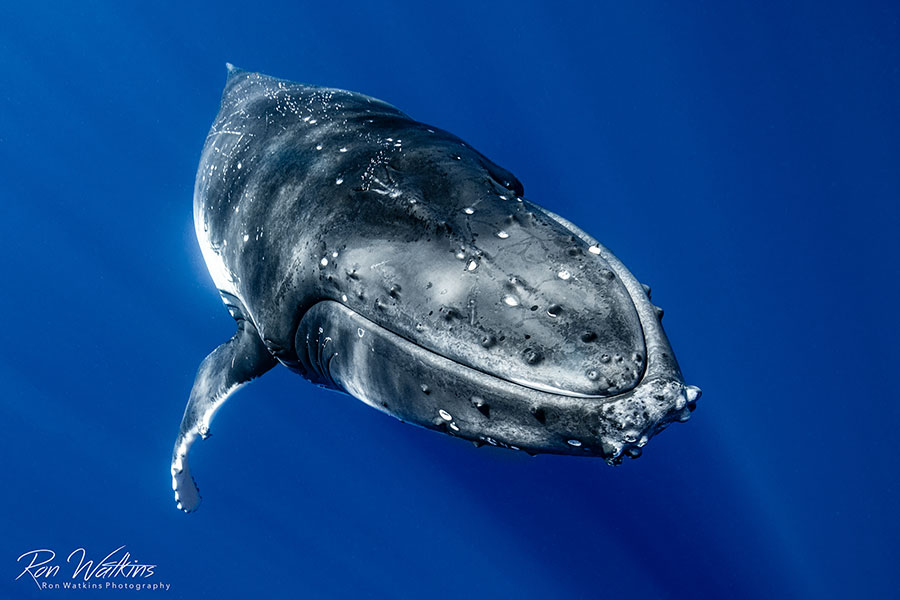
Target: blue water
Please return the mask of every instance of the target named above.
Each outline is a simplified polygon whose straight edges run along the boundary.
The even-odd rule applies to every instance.
[[[0,285],[2,402],[0,406],[0,598],[62,597],[65,591],[39,591],[15,560],[30,549],[55,549],[61,562],[76,547],[99,559],[122,545],[171,590],[137,595],[176,598],[879,598],[900,597],[897,367],[900,168],[900,6],[890,2],[587,3],[562,10],[547,3],[282,3],[226,1],[149,10],[112,3],[5,3],[0,10]],[[523,454],[482,448],[400,423],[350,398],[318,390],[281,367],[241,391],[216,418],[213,438],[196,446],[192,464],[205,499],[198,513],[185,516],[174,507],[168,470],[171,447],[198,362],[235,329],[206,272],[192,229],[191,204],[195,167],[224,82],[226,61],[280,77],[361,91],[391,102],[416,118],[456,133],[524,181],[527,196],[576,222],[608,245],[652,290],[688,382],[705,390],[693,419],[652,439],[642,458],[614,469],[597,460]]]

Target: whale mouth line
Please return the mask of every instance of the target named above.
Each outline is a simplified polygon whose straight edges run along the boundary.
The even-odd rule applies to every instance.
[[[498,375],[458,361],[453,358],[424,346],[393,330],[377,323],[338,300],[327,299],[316,303],[310,310],[315,306],[333,303],[362,321],[370,330],[379,332],[387,337],[393,338],[393,342],[402,345],[409,345],[409,349],[422,355],[436,358],[443,362],[447,362],[455,368],[477,374],[482,377],[486,377],[503,386],[510,386],[544,394],[549,394],[562,398],[613,401],[632,390],[628,390],[612,395],[590,395],[514,378],[503,377]],[[333,379],[330,369],[330,358],[325,364],[321,364],[322,373],[331,383],[338,383]],[[644,373],[635,385],[640,385]]]

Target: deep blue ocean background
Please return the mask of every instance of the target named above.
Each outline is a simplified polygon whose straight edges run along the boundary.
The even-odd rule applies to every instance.
[[[122,544],[172,590],[80,593],[169,598],[900,598],[900,494],[898,446],[898,238],[900,227],[900,4],[893,2],[570,3],[268,2],[165,3],[153,8],[89,1],[74,3],[4,3],[0,11],[0,340],[0,458],[0,598],[62,598],[66,591],[39,591],[15,560],[30,549],[55,548],[59,561],[79,546],[98,559]],[[227,62],[280,77],[365,92],[461,137],[523,180],[527,197],[574,221],[605,243],[652,289],[686,378],[705,392],[692,419],[651,440],[642,458],[612,469],[601,461],[487,449],[400,423],[348,397],[319,390],[281,367],[244,389],[217,415],[213,438],[194,447],[193,466],[205,500],[197,514],[184,515],[174,507],[169,472],[170,451],[198,364],[235,329],[206,271],[192,228],[192,189],[201,147],[218,106]]]

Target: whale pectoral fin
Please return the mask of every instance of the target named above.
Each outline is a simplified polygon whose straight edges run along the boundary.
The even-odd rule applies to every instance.
[[[238,323],[238,330],[232,338],[217,348],[203,360],[198,370],[183,417],[173,452],[171,467],[175,497],[178,507],[186,512],[194,511],[200,503],[199,492],[190,472],[187,455],[198,435],[204,439],[209,436],[209,425],[214,415],[228,397],[242,385],[270,370],[277,363],[263,344],[254,325],[248,321],[241,319]]]

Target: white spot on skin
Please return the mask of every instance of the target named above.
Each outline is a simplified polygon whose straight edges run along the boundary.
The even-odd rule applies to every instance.
[[[344,181],[345,180],[341,177],[340,177],[335,180],[336,185],[341,185]]]
[[[505,303],[505,304],[512,307],[520,305],[518,299],[512,296],[507,296],[503,299]]]
[[[467,269],[469,271],[473,271],[478,267],[478,263],[474,260],[470,260],[468,264]]]
[[[324,147],[320,144],[318,144],[315,148],[316,150],[321,151],[323,148]]]
[[[465,254],[463,252],[459,252],[454,256],[459,259],[461,260],[465,258]]]
[[[451,422],[449,425],[450,428],[455,431],[460,431],[459,427],[456,424]]]
[[[562,270],[557,273],[558,278],[559,278],[565,281],[570,279],[571,275],[567,270]]]
[[[452,416],[446,411],[440,408],[439,413],[441,417],[441,418],[447,421],[451,421],[452,420]]]
[[[365,332],[365,330],[359,327],[357,331],[358,337],[362,338],[364,336]]]
[[[582,444],[580,441],[576,440],[572,439],[574,440],[568,440],[567,443],[572,446],[576,447],[580,447]]]
[[[601,251],[599,246],[595,244],[589,247],[589,251],[593,254],[598,255],[602,252]]]
[[[339,256],[338,252],[335,251],[331,253],[333,258],[337,258]]]
[[[507,232],[503,231],[500,231],[496,233],[497,237],[501,239],[505,239],[509,238],[509,234]]]
[[[320,262],[321,266],[324,267],[328,265],[328,259],[323,257]]]
[[[469,207],[468,207],[464,209],[464,213],[468,215],[470,215],[474,214],[474,209]]]
[[[246,233],[243,237],[243,241],[246,242],[249,240],[249,235],[247,234]]]
[[[237,167],[238,170],[242,169],[242,163],[240,162],[238,162]]]
[[[339,149],[339,152],[344,153],[348,151],[349,150],[345,147],[343,147]]]
[[[347,303],[348,299],[346,295],[342,295],[342,301]]]

